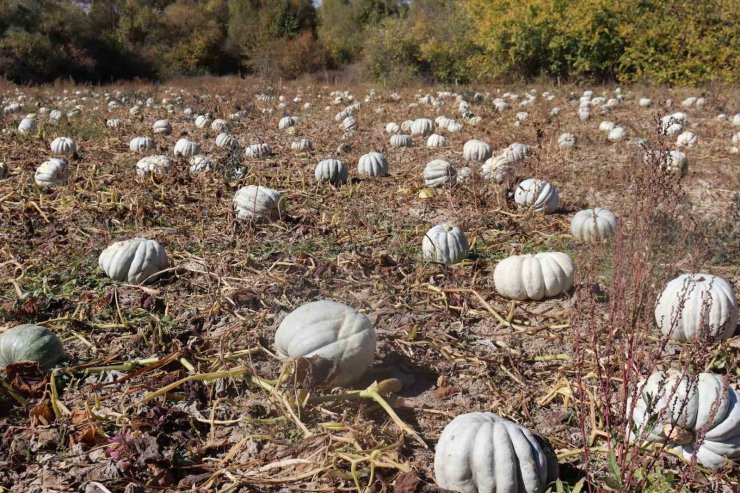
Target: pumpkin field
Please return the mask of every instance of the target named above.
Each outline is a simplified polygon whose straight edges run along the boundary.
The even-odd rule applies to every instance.
[[[263,84],[250,79],[202,77],[155,84],[126,82],[108,86],[47,85],[34,87],[0,86],[0,492],[206,492],[289,491],[522,493],[624,491],[739,491],[740,451],[738,296],[740,292],[740,90],[718,85],[701,90],[646,86],[486,85],[471,88],[419,86],[396,91],[379,85]]]

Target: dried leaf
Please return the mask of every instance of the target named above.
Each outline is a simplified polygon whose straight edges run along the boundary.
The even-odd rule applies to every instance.
[[[302,357],[297,359],[295,363],[296,367],[296,373],[298,381],[302,382],[303,386],[310,389],[313,388],[330,385],[336,376],[338,368],[334,362],[325,358],[316,355],[308,358]]]
[[[395,478],[395,486],[394,491],[397,493],[415,493],[420,482],[418,475],[413,471],[408,472],[403,472],[398,474]]]
[[[21,362],[8,365],[5,369],[6,379],[13,388],[20,392],[32,395],[39,395],[44,389],[49,381],[49,377],[41,368],[37,362]]]

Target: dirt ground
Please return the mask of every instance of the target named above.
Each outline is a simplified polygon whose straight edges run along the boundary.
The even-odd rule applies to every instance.
[[[733,88],[708,92],[705,107],[681,108],[680,101],[702,91],[644,87],[626,88],[611,113],[582,121],[575,115],[583,87],[477,87],[484,99],[473,103],[474,91],[460,90],[481,122],[472,126],[460,115],[454,97],[444,97],[439,108],[416,100],[439,89],[424,87],[402,90],[397,102],[386,88],[283,85],[269,92],[284,97],[288,107],[278,110],[279,100],[259,101],[259,87],[231,79],[198,79],[157,86],[125,84],[117,87],[1,87],[4,104],[26,95],[22,112],[3,116],[0,157],[10,170],[0,187],[0,331],[22,323],[41,323],[62,337],[68,359],[48,375],[28,370],[0,391],[0,491],[434,491],[434,447],[444,426],[457,414],[489,410],[546,437],[559,457],[563,492],[589,473],[593,491],[606,489],[608,472],[602,406],[591,406],[594,457],[584,466],[580,393],[574,391],[577,364],[596,365],[592,352],[576,360],[573,333],[575,302],[572,292],[541,302],[512,302],[497,294],[492,277],[497,262],[512,254],[562,250],[575,258],[577,283],[591,252],[569,234],[572,214],[590,206],[608,207],[618,215],[650,190],[635,189],[630,177],[643,152],[628,141],[641,137],[657,142],[657,116],[683,110],[700,142],[688,150],[689,172],[679,185],[686,214],[696,223],[703,256],[674,256],[650,292],[657,297],[664,281],[693,268],[725,277],[740,293],[740,154],[731,154],[732,115],[740,111],[740,94]],[[284,365],[275,355],[274,334],[284,316],[304,303],[319,299],[339,300],[369,316],[379,337],[372,369],[351,389],[329,388],[288,377],[275,387]],[[463,162],[462,144],[473,138],[490,143],[495,153],[518,141],[530,146],[534,154],[516,166],[517,178],[544,178],[557,187],[562,205],[556,214],[544,215],[517,208],[506,187],[479,177],[480,163]],[[111,281],[98,267],[98,254],[112,242],[134,237],[151,238],[163,243],[173,266],[162,281],[144,287]],[[181,158],[167,176],[138,177],[129,141],[137,135],[152,135],[152,123],[165,117],[173,124],[172,135],[156,137],[158,149],[171,155],[175,142],[186,133],[219,168],[193,177]],[[272,223],[246,224],[236,221],[231,197],[247,183],[278,189],[285,196],[286,214]],[[440,221],[456,224],[467,234],[472,253],[462,265],[446,266],[425,262],[420,254],[423,234]],[[426,138],[414,137],[411,148],[390,148],[385,123],[445,115],[464,124],[461,133],[438,131],[449,139],[445,148],[427,148]],[[269,142],[274,154],[262,160],[215,147],[216,131],[198,129],[183,111],[187,107],[222,118],[241,110],[228,129],[243,144]],[[718,471],[686,467],[670,454],[661,454],[655,467],[666,477],[675,472],[691,491],[737,491],[737,468]],[[50,156],[49,143],[55,136],[71,136],[79,147],[67,185],[41,190],[34,182],[34,169]],[[438,156],[473,172],[468,181],[421,196],[423,166]],[[80,105],[82,113],[56,126],[40,121],[38,133],[24,136],[15,131],[21,117],[41,107],[67,110]],[[338,157],[349,167],[351,182],[340,186],[314,183],[314,166],[323,158]],[[345,136],[334,116],[352,101],[335,102],[330,92],[346,89],[360,104],[357,131]],[[357,175],[358,157],[373,150],[386,152],[391,176],[371,179]],[[736,383],[735,364],[739,345],[737,336],[707,350],[726,363],[717,369]],[[403,387],[385,396],[398,418],[358,391],[385,379],[397,379]],[[539,97],[530,105],[497,112],[490,101],[509,91],[523,96],[534,89]],[[610,143],[598,127],[603,119],[624,125],[629,135],[623,142]],[[560,150],[556,139],[565,131],[577,136],[576,149]],[[277,128],[283,113],[298,117],[294,134]],[[291,151],[292,140],[312,138],[315,151]],[[151,96],[155,102],[133,117],[128,109]],[[661,365],[688,348],[675,346],[662,353]],[[228,179],[229,170],[241,165],[249,170],[243,178]],[[595,95],[615,96],[614,87],[594,87]],[[122,129],[107,128],[108,118],[121,118]],[[639,97],[653,98],[653,107],[638,107]],[[515,125],[518,111],[529,112],[523,124]],[[163,97],[173,102],[172,114],[160,104]],[[109,110],[105,93],[121,107]]]

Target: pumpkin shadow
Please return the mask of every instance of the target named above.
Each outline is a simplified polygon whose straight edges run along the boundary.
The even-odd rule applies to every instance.
[[[402,397],[416,397],[420,395],[434,387],[439,376],[437,372],[431,371],[429,368],[418,365],[411,361],[407,356],[395,351],[390,351],[384,358],[381,364],[375,365],[364,375],[361,381],[356,386],[364,388],[370,385],[374,381],[380,381],[393,378],[400,380],[403,385],[403,389],[398,395]]]

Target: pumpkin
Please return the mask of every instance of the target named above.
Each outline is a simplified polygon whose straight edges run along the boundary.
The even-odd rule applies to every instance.
[[[227,131],[229,125],[227,121],[219,118],[212,121],[210,125],[211,130],[221,133]]]
[[[558,141],[558,146],[562,149],[573,149],[576,145],[576,139],[574,135],[570,133],[564,133],[559,136]]]
[[[422,251],[423,255],[426,260],[450,265],[459,263],[467,257],[469,249],[468,242],[466,236],[458,227],[446,224],[438,224],[427,231],[422,242]]]
[[[463,493],[543,493],[548,485],[558,477],[558,465],[556,457],[549,443],[526,428],[488,412],[474,412],[457,416],[445,427],[436,446],[434,462],[435,479],[440,488]]]
[[[681,147],[693,147],[697,144],[698,140],[698,136],[690,131],[684,131],[678,136],[677,141],[677,145]]]
[[[538,212],[551,213],[557,210],[559,206],[559,196],[555,187],[543,180],[531,178],[525,180],[520,183],[515,192],[515,202],[521,207],[533,208]]]
[[[337,159],[326,159],[319,162],[315,168],[315,177],[318,182],[328,182],[335,184],[345,183],[348,179],[348,171],[343,162]]]
[[[138,105],[131,108],[130,107],[129,114],[132,116],[140,116],[141,114],[141,109]]]
[[[390,136],[390,145],[397,148],[400,147],[410,147],[412,144],[412,137],[408,135],[397,134]]]
[[[350,115],[345,118],[341,122],[340,126],[343,131],[352,131],[357,129],[357,121],[355,117],[351,115]]]
[[[508,148],[504,150],[503,154],[509,159],[513,162],[518,162],[523,160],[532,154],[530,147],[525,144],[517,143],[512,143]]]
[[[648,98],[640,98],[639,102],[638,103],[640,107],[650,107],[652,104],[652,100]]]
[[[430,188],[438,188],[447,185],[455,185],[457,173],[455,167],[445,160],[439,159],[435,159],[426,165],[423,172],[423,176],[426,186]]]
[[[589,108],[587,107],[580,107],[577,112],[578,116],[581,121],[585,121],[589,119],[591,117],[591,113]]]
[[[158,174],[166,174],[172,167],[172,162],[166,155],[156,155],[154,156],[148,156],[141,159],[136,163],[137,174],[142,175],[148,175],[149,173]]]
[[[623,140],[626,134],[626,132],[624,128],[620,126],[616,126],[610,130],[608,134],[607,139],[612,142],[619,142]]]
[[[21,120],[19,124],[17,129],[19,133],[24,134],[29,134],[35,132],[37,128],[36,120],[31,118],[26,117]]]
[[[151,149],[155,149],[156,147],[155,141],[150,137],[145,136],[135,137],[135,138],[131,140],[129,146],[131,151],[139,153]]]
[[[296,119],[291,116],[284,116],[279,120],[279,124],[278,125],[279,129],[283,130],[287,129],[296,125]]]
[[[216,146],[220,148],[229,149],[234,149],[239,147],[239,142],[237,138],[230,134],[225,132],[221,132],[216,138]]]
[[[474,161],[483,162],[492,156],[492,150],[490,145],[478,140],[469,140],[464,144],[463,151],[463,158],[467,161]]]
[[[201,129],[204,129],[209,125],[211,121],[209,117],[206,115],[199,115],[195,120],[195,126]]]
[[[174,156],[176,157],[181,156],[179,157],[189,158],[196,155],[200,152],[200,146],[196,143],[186,138],[180,138],[176,143],[174,149]]]
[[[114,242],[101,252],[98,261],[99,266],[111,279],[132,284],[141,284],[147,282],[152,282],[157,279],[159,273],[169,267],[169,261],[164,248],[158,241],[139,238],[134,238],[127,240]]]
[[[413,121],[410,130],[412,136],[427,136],[432,134],[434,129],[434,125],[432,121],[426,118],[420,118]]]
[[[117,129],[121,128],[123,124],[122,120],[114,118],[115,119],[110,119],[106,120],[106,126],[110,128]]]
[[[358,164],[358,171],[360,175],[365,175],[375,177],[388,176],[389,164],[384,154],[380,152],[370,152],[360,157]]]
[[[427,147],[434,148],[442,147],[447,144],[447,140],[444,136],[437,134],[433,134],[428,137],[427,142]]]
[[[299,139],[291,142],[291,149],[295,151],[308,151],[313,150],[314,147],[311,139]]]
[[[407,120],[403,122],[402,122],[400,127],[402,132],[410,132],[412,126],[414,122],[414,120]]]
[[[720,277],[701,273],[684,274],[670,281],[666,286],[656,302],[655,311],[655,320],[663,335],[678,341],[685,341],[701,337],[708,337],[713,340],[722,340],[733,336],[738,323],[738,303],[730,284]]]
[[[393,122],[389,122],[385,127],[385,132],[391,134],[395,134],[400,132],[401,130],[400,126],[397,123]]]
[[[41,187],[51,187],[63,185],[66,183],[69,172],[69,168],[64,160],[56,158],[52,158],[42,163],[36,170],[34,178],[37,185]]]
[[[616,234],[617,218],[609,209],[597,207],[593,209],[586,209],[578,212],[573,218],[571,222],[571,233],[577,238],[583,241],[589,241],[593,238],[597,238],[601,240],[606,240],[611,238]]]
[[[655,164],[664,172],[672,175],[677,174],[682,177],[687,175],[689,163],[685,153],[677,150],[666,151],[657,150],[653,151],[647,151],[644,156],[644,161],[647,165],[651,163]]]
[[[602,121],[599,126],[599,130],[608,134],[610,131],[614,129],[616,125],[613,122],[609,121]]]
[[[457,133],[462,131],[464,127],[462,124],[454,121],[452,121],[447,125],[446,130],[451,133]]]
[[[638,384],[639,395],[633,407],[631,398],[626,409],[632,411],[633,429],[628,430],[632,441],[645,439],[646,442],[662,443],[688,461],[692,461],[694,456],[699,464],[709,468],[720,468],[740,459],[740,405],[736,391],[725,384],[722,376],[710,373],[701,373],[694,377],[673,368],[665,372],[657,371]]]
[[[233,199],[234,206],[238,219],[243,220],[266,220],[270,221],[279,219],[283,212],[283,203],[281,195],[278,191],[263,186],[249,185],[241,188],[237,191]]]
[[[347,385],[359,379],[371,365],[375,355],[377,335],[369,319],[351,307],[335,301],[323,300],[304,304],[287,315],[280,324],[275,334],[275,345],[279,356],[286,359],[309,358],[317,356],[330,361],[335,365],[334,377],[331,383],[337,386]]]
[[[245,154],[247,158],[259,159],[267,157],[271,155],[271,150],[270,146],[266,143],[259,143],[255,144],[248,145],[245,151]]]
[[[169,120],[164,119],[162,120],[157,120],[153,125],[153,131],[155,134],[168,135],[172,134],[172,126]]]
[[[63,345],[59,337],[44,327],[33,324],[23,324],[9,329],[0,336],[0,369],[5,369],[8,365],[23,362],[37,362],[43,370],[48,370],[65,358]]]
[[[76,147],[75,143],[72,139],[65,137],[57,137],[51,143],[50,147],[52,154],[59,156],[70,156],[74,155],[76,151]]]
[[[543,299],[556,296],[569,290],[574,285],[574,263],[567,254],[560,252],[542,252],[544,253],[511,256],[499,262],[494,271],[494,279],[496,290],[504,297],[516,300],[531,300],[538,301]]]
[[[190,174],[195,175],[205,172],[213,170],[214,166],[212,162],[204,156],[200,155],[197,155],[190,158],[189,162],[190,166],[189,170]]]
[[[493,180],[497,183],[502,183],[512,178],[514,173],[513,164],[515,163],[505,155],[503,153],[502,155],[494,156],[488,159],[481,167],[481,173],[484,178]]]
[[[4,162],[0,162],[0,179],[4,179],[7,178],[8,174],[8,167],[6,163]]]

